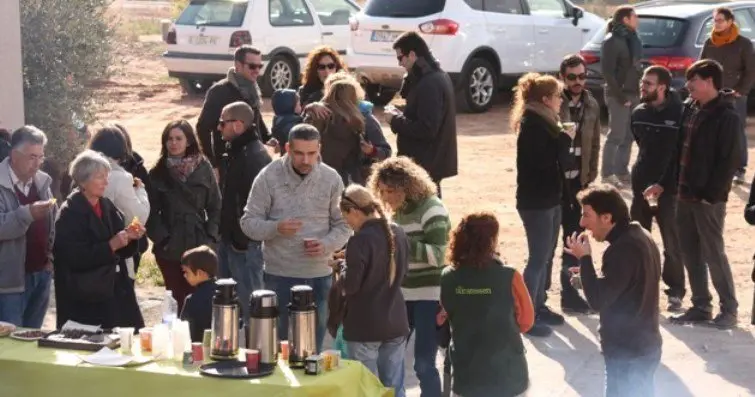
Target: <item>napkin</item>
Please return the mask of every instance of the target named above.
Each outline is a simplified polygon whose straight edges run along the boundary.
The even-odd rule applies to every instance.
[[[98,333],[102,330],[101,326],[90,325],[82,324],[72,320],[68,320],[61,329],[61,331],[78,330],[91,333]]]
[[[104,347],[97,352],[87,356],[79,356],[80,359],[85,362],[93,365],[119,367],[122,366],[145,364],[153,359],[149,357],[137,357],[124,355],[117,352],[106,347]]]

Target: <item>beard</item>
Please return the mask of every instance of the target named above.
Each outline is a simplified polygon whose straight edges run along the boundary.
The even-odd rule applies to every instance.
[[[580,84],[572,84],[574,85],[569,85],[568,88],[567,88],[570,93],[574,95],[581,95],[584,90],[584,86]]]
[[[658,94],[657,90],[654,91],[645,93],[641,93],[640,101],[644,103],[648,103],[653,102],[657,100],[659,95]]]

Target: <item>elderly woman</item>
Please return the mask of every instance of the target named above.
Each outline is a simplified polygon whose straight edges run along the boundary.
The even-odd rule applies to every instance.
[[[482,397],[493,396],[510,397],[522,395],[528,387],[528,370],[521,333],[527,331],[534,324],[534,310],[522,275],[515,269],[504,265],[497,256],[499,223],[492,213],[475,213],[463,218],[452,234],[448,256],[451,265],[444,270],[441,279],[441,301],[453,329],[451,352],[451,358],[454,366],[453,377],[453,391],[457,396],[470,397]]]
[[[128,146],[128,142],[121,129],[114,125],[104,127],[97,130],[90,140],[88,148],[101,153],[108,158],[111,168],[104,196],[109,199],[122,214],[127,224],[135,219],[142,224],[146,223],[150,213],[150,205],[148,195],[143,180],[136,178],[121,165],[131,158]],[[135,261],[133,257],[126,260],[126,269],[130,279],[135,279],[136,271]],[[135,255],[140,254],[138,250]]]
[[[439,343],[436,333],[436,316],[440,310],[440,280],[451,224],[447,210],[436,194],[436,186],[426,171],[407,157],[401,156],[388,159],[375,165],[368,184],[375,195],[392,213],[392,220],[401,227],[408,236],[410,241],[409,270],[402,284],[402,291],[405,299],[410,329],[415,332],[414,367],[423,395],[437,396],[441,394],[440,376],[435,364]]]
[[[86,150],[75,158],[70,167],[70,174],[77,187],[61,207],[53,246],[57,323],[58,329],[69,320],[92,325],[99,325],[106,329],[119,326],[141,328],[144,324],[137,302],[133,286],[127,274],[126,259],[132,257],[137,248],[137,242],[145,233],[144,227],[139,224],[131,224],[127,227],[122,214],[109,199],[104,197],[111,170],[111,162],[98,152]]]

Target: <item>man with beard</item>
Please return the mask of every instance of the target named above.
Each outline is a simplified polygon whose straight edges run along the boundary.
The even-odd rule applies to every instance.
[[[680,316],[671,318],[674,323],[709,323],[712,317],[712,297],[708,288],[708,272],[720,299],[720,311],[711,324],[721,329],[730,329],[736,326],[738,307],[731,267],[725,251],[723,232],[727,201],[733,178],[740,161],[740,118],[735,109],[733,92],[723,90],[723,68],[717,61],[706,59],[695,62],[686,71],[686,86],[691,96],[685,103],[677,148],[679,161],[669,165],[675,169],[678,185],[677,218],[680,244],[689,279],[693,306]],[[664,190],[663,186],[655,184],[646,190],[646,195],[660,196]]]
[[[565,182],[561,204],[562,212],[562,240],[564,245],[568,236],[584,231],[579,224],[581,213],[581,208],[577,199],[577,193],[585,188],[597,178],[601,131],[600,116],[600,107],[597,101],[584,86],[586,79],[586,63],[581,56],[574,54],[565,56],[561,63],[559,77],[564,82],[563,99],[559,116],[563,122],[571,122],[575,124],[576,134],[569,151],[575,159],[573,168],[565,170]],[[571,274],[569,269],[580,265],[572,255],[564,253],[562,257],[562,266],[560,274],[561,290],[561,308],[564,313],[578,313],[587,314],[591,309],[570,282]],[[551,277],[547,276],[546,290],[550,289]],[[552,271],[552,262],[547,274],[550,275]]]
[[[662,66],[651,66],[645,70],[641,81],[640,94],[641,104],[634,109],[632,115],[632,133],[639,149],[638,155],[632,170],[632,186],[633,196],[630,213],[632,218],[650,232],[654,216],[659,227],[664,249],[664,257],[662,279],[668,287],[665,292],[668,297],[668,310],[673,312],[680,311],[682,307],[682,299],[685,293],[685,277],[676,221],[676,183],[673,172],[668,171],[669,167],[677,158],[675,147],[679,134],[680,122],[683,106],[677,93],[670,88],[672,76],[669,70]],[[662,194],[644,194],[651,185],[663,186]]]
[[[441,69],[438,61],[433,57],[427,44],[421,36],[415,32],[406,32],[397,38],[393,45],[399,64],[407,71],[400,93],[407,100],[403,112],[391,107],[386,109],[386,116],[392,130],[397,136],[398,156],[406,156],[425,169],[437,186],[437,196],[441,198],[441,180],[458,174],[458,167],[455,103],[455,95],[453,85],[448,74]]]
[[[650,234],[636,222],[630,222],[628,208],[617,189],[609,185],[592,185],[578,194],[582,209],[581,226],[588,230],[596,241],[609,243],[602,256],[601,278],[597,276],[587,233],[568,237],[565,250],[579,259],[581,279],[585,295],[591,307],[599,312],[599,338],[605,362],[606,386],[604,395],[612,397],[654,397],[654,375],[661,358],[662,339],[659,328],[659,309],[660,253]]]
[[[252,125],[247,127],[254,131],[260,141],[275,146],[276,142],[271,140],[271,135],[261,116],[261,108],[262,104],[260,91],[257,81],[263,67],[261,54],[260,50],[249,45],[243,45],[236,49],[234,56],[234,66],[228,70],[227,77],[213,85],[208,91],[197,122],[196,129],[203,152],[217,172],[221,158],[226,146],[217,123],[225,106],[238,101],[246,102],[254,111],[255,116]]]

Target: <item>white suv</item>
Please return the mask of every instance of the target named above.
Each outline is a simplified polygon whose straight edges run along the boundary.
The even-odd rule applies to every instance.
[[[235,49],[243,44],[252,44],[261,50],[264,66],[260,84],[264,95],[271,95],[276,89],[297,87],[307,54],[316,46],[328,45],[345,55],[349,39],[349,18],[359,11],[359,6],[351,0],[191,0],[166,35],[167,49],[163,56],[171,77],[177,77],[186,91],[191,92],[206,90],[213,82],[225,77],[232,64]]]
[[[360,76],[372,101],[379,105],[387,103],[399,89],[404,71],[398,65],[392,43],[404,31],[418,31],[425,39],[444,70],[449,73],[457,88],[457,101],[461,111],[484,112],[491,106],[494,94],[500,86],[527,72],[556,72],[564,55],[579,51],[606,22],[598,16],[585,12],[567,0],[370,0],[351,21],[351,41],[347,54],[348,65]]]

